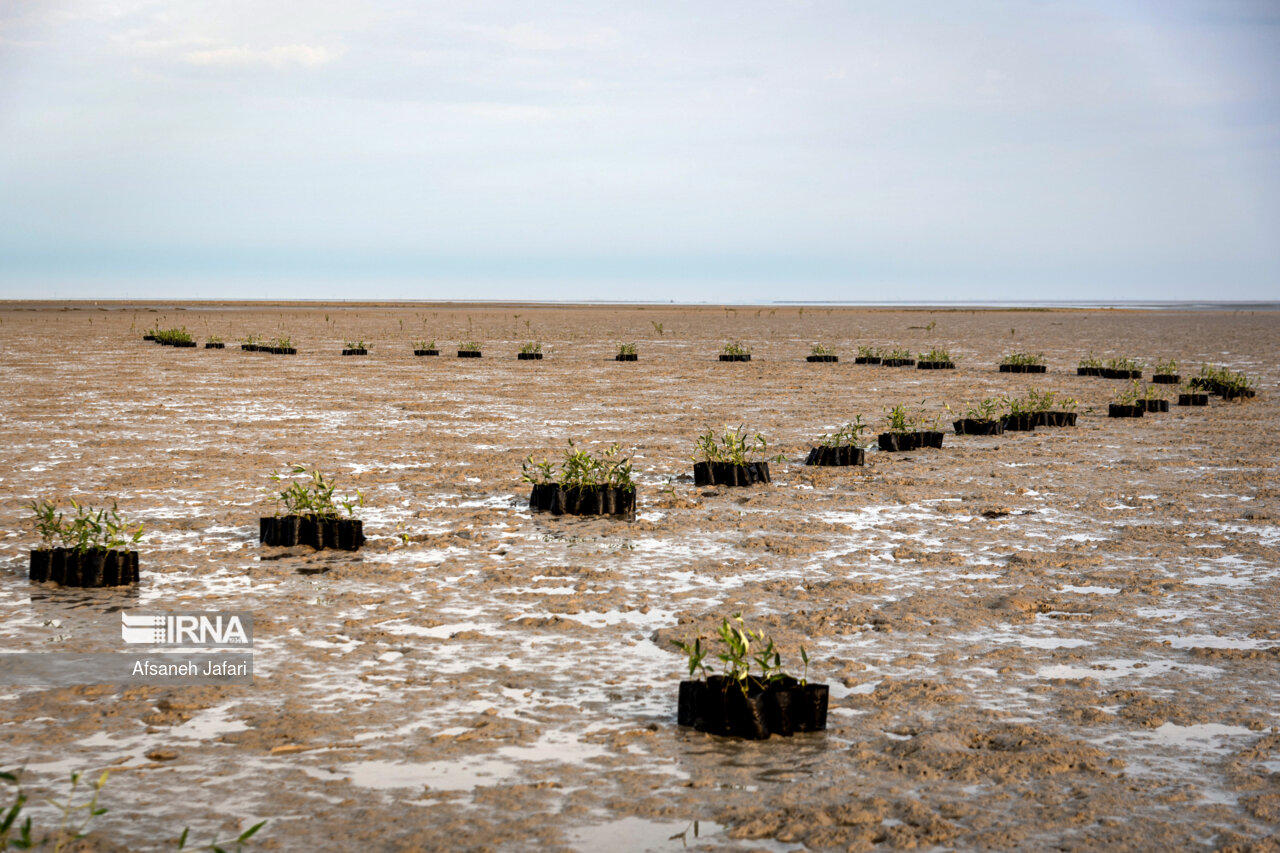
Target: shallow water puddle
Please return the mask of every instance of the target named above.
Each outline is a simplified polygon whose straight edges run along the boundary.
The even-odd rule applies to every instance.
[[[725,826],[708,821],[663,821],[632,817],[616,820],[567,832],[569,847],[584,853],[594,853],[605,850],[620,853],[642,853],[686,849],[713,843]],[[781,849],[775,842],[762,846],[757,842],[752,845],[760,849]]]

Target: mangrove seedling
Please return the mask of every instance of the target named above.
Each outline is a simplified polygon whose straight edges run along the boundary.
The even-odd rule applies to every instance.
[[[935,347],[926,353],[920,353],[918,357],[918,361],[933,362],[953,362],[952,357],[948,350],[941,348]]]
[[[277,516],[283,515],[314,516],[318,518],[335,519],[339,517],[339,507],[345,510],[348,516],[354,518],[356,508],[363,505],[363,494],[357,490],[354,496],[335,498],[336,485],[317,470],[307,471],[305,466],[295,465],[287,473],[272,472],[271,481],[278,483],[289,481],[287,487],[273,498],[280,506],[276,512]]]
[[[748,346],[738,340],[737,342],[726,343],[721,350],[721,355],[736,356],[751,355],[752,349]]]
[[[741,425],[735,429],[726,427],[718,438],[712,429],[699,437],[695,446],[694,462],[725,462],[737,466],[744,466],[763,458],[767,450],[768,444],[766,439],[761,433],[747,434]]]
[[[824,435],[820,440],[821,446],[834,448],[847,447],[863,448],[862,433],[869,429],[858,414],[853,420],[845,424],[832,433]]]
[[[616,443],[609,446],[598,456],[594,456],[587,450],[578,448],[571,438],[559,467],[545,459],[540,462],[535,462],[533,455],[529,455],[522,464],[521,480],[534,485],[554,484],[564,489],[574,489],[603,487],[634,491],[633,467],[629,458],[620,456],[620,446]]]

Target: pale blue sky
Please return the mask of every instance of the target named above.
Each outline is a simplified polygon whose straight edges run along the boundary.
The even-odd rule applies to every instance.
[[[765,300],[1280,298],[1280,5],[1273,2],[755,2],[412,2],[408,0],[0,0],[0,297],[79,296]]]

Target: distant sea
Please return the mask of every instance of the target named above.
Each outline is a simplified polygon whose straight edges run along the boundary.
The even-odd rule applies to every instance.
[[[1097,301],[1007,301],[1003,300],[911,301],[796,301],[774,301],[770,304],[829,306],[904,307],[963,309],[968,308],[982,309],[1001,308],[1047,309],[1054,308],[1103,309],[1206,311],[1280,311],[1280,302],[1268,301],[1157,301],[1127,300]]]

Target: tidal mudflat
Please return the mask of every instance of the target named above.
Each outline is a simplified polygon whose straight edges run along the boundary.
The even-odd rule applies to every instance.
[[[1265,312],[880,310],[808,307],[541,307],[525,305],[2,305],[0,309],[0,641],[5,651],[119,651],[119,609],[254,611],[255,684],[241,687],[0,687],[0,770],[24,766],[36,824],[53,820],[40,795],[62,795],[67,771],[113,769],[88,850],[169,848],[185,825],[199,839],[269,820],[252,846],[275,850],[1074,849],[1275,849],[1280,816],[1280,506],[1280,315]],[[677,727],[676,686],[686,669],[671,641],[708,633],[735,612],[775,637],[793,668],[805,644],[811,677],[832,685],[827,732],[743,743]],[[1078,426],[996,436],[947,436],[942,450],[868,454],[862,468],[804,467],[813,440],[858,415],[877,426],[895,403],[918,405],[950,422],[968,403],[1036,387],[1079,399]],[[66,590],[27,582],[30,500],[72,498],[119,507],[147,527],[136,590]],[[597,449],[616,441],[633,456],[639,489],[634,522],[531,514],[521,460],[559,454],[568,438]],[[364,496],[365,545],[356,553],[260,547],[257,518],[271,514],[269,474],[295,463],[320,468]],[[1130,419],[1108,419],[1106,406],[1123,382],[1075,375],[1087,353],[1178,360],[1186,376],[1210,361],[1257,378],[1258,397]],[[773,483],[746,488],[694,487],[691,457],[698,434],[730,424],[768,436]],[[954,371],[853,364],[857,345],[949,350]],[[140,339],[153,326],[224,337],[225,350],[163,348]],[[1045,354],[1045,375],[1000,374],[996,364],[1011,350]],[[289,336],[296,355],[242,352],[236,340]],[[719,362],[723,345],[749,344],[751,362]],[[839,363],[806,363],[813,343],[834,348]],[[482,342],[483,358],[456,359],[457,342]],[[414,340],[435,339],[441,356],[414,357]],[[615,361],[618,343],[637,342],[637,361]],[[520,345],[537,341],[545,358],[518,361]],[[369,355],[343,358],[344,342],[363,340]]]

